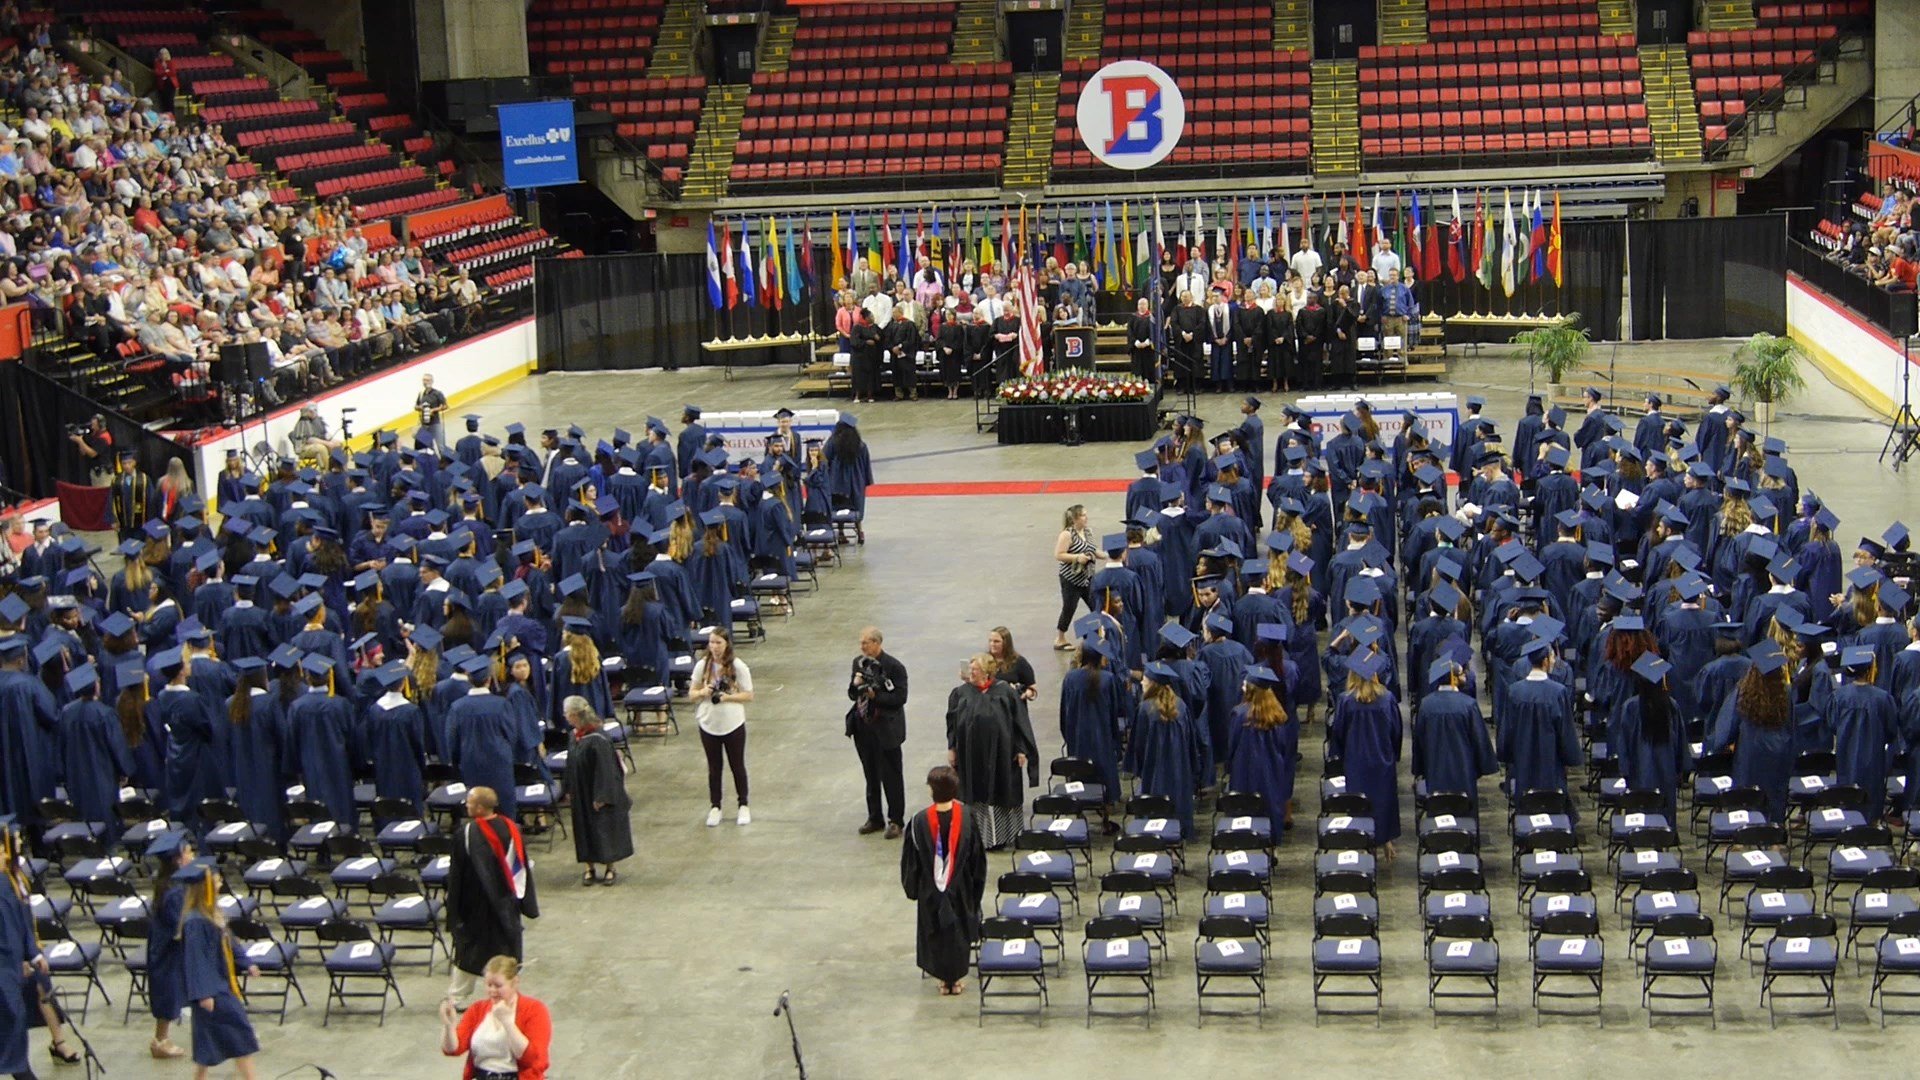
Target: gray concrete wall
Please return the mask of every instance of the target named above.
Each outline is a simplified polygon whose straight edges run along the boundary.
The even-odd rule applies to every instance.
[[[1894,1],[1875,4],[1873,119],[1875,126],[1904,106],[1920,89],[1920,4]]]
[[[524,77],[529,73],[525,7],[519,0],[420,0],[416,8],[422,80],[430,79],[428,57],[444,46],[445,79]],[[439,36],[428,33],[433,28]]]
[[[361,18],[361,4],[355,0],[267,0],[268,7],[286,14],[296,25],[313,30],[324,38],[328,47],[346,55],[358,65],[361,61],[364,41]]]

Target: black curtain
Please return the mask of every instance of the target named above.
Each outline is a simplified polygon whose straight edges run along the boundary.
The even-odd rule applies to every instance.
[[[152,479],[163,475],[171,458],[179,457],[192,473],[195,459],[185,447],[154,434],[126,416],[105,409],[18,361],[0,364],[0,483],[20,497],[34,499],[55,497],[55,481],[84,485],[91,483],[89,466],[68,436],[97,413],[103,417],[115,448],[134,447],[138,468]],[[101,461],[100,467],[111,467],[112,461]]]
[[[1597,340],[1616,336],[1622,299],[1622,274],[1624,258],[1624,221],[1564,222],[1562,233],[1562,285],[1555,285],[1550,275],[1533,279],[1531,255],[1517,274],[1514,295],[1507,296],[1496,265],[1491,288],[1482,285],[1471,271],[1470,261],[1464,260],[1465,280],[1457,282],[1451,278],[1443,252],[1443,272],[1440,278],[1415,284],[1422,312],[1443,314],[1556,315],[1576,311]],[[1452,326],[1447,330],[1449,340],[1460,342],[1506,342],[1514,331],[1504,327]],[[1448,232],[1440,230],[1443,243]]]
[[[1626,222],[1622,220],[1569,222],[1563,226],[1562,275],[1564,286],[1559,295],[1560,313],[1578,312],[1582,323],[1596,341],[1618,339],[1623,296],[1626,248]]]
[[[1634,337],[1641,340],[1748,336],[1756,332],[1785,333],[1786,220],[1783,213],[1725,218],[1690,218],[1637,222],[1630,224],[1635,274]]]
[[[712,331],[703,256],[639,254],[568,259],[541,259],[537,261],[535,290],[536,328],[541,369],[545,371],[629,370],[660,365],[669,369],[710,362],[700,345]]]

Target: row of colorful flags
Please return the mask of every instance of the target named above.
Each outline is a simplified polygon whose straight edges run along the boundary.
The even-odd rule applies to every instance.
[[[1170,240],[1164,225],[1172,219],[1177,265],[1197,245],[1207,259],[1237,267],[1244,256],[1269,260],[1278,279],[1296,251],[1311,249],[1328,259],[1335,244],[1344,245],[1359,268],[1371,268],[1376,247],[1391,247],[1404,269],[1420,282],[1473,279],[1510,297],[1522,284],[1564,281],[1560,193],[1548,200],[1541,192],[1521,190],[1517,215],[1512,190],[1474,192],[1470,211],[1457,189],[1450,192],[1444,224],[1439,196],[1373,193],[1370,210],[1365,195],[1302,197],[1295,217],[1286,198],[1263,197],[1192,203],[1190,219],[1183,201],[1166,214],[1159,199],[1137,208],[1126,201],[1054,206],[1050,223],[1045,208],[971,207],[942,216],[941,210],[830,213],[826,219],[767,216],[709,220],[707,241],[708,297],[716,310],[756,304],[776,310],[828,292],[862,262],[876,274],[891,266],[909,283],[924,265],[951,279],[970,260],[979,274],[1003,272],[1042,268],[1049,257],[1087,267],[1100,291],[1131,293],[1152,287]],[[816,225],[827,255],[817,263]]]

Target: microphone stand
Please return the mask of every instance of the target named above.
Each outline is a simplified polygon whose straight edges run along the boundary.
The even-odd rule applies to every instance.
[[[87,1080],[93,1080],[97,1076],[105,1076],[108,1072],[92,1044],[86,1037],[64,1008],[56,1004],[56,1013],[70,1035],[81,1043],[81,1047]]]
[[[787,1019],[795,1063],[799,1080],[807,1080],[808,1074],[793,1017],[790,1001],[790,991],[783,991],[778,1000],[774,1013],[775,1017],[784,1015]]]

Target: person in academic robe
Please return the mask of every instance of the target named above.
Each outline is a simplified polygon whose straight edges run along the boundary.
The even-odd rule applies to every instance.
[[[42,1003],[52,1001],[48,962],[36,935],[34,918],[27,899],[34,889],[21,870],[14,837],[9,826],[0,835],[0,857],[4,857],[0,887],[0,1072],[18,1078],[33,1078],[28,1032],[43,1017]],[[68,1057],[61,1054],[62,1039],[57,1031],[51,1052],[57,1059],[71,1063],[79,1060],[78,1053]]]
[[[1282,674],[1263,664],[1247,668],[1245,700],[1229,714],[1223,758],[1227,767],[1229,790],[1259,794],[1266,800],[1268,817],[1277,834],[1291,825],[1295,780],[1300,759],[1298,723],[1282,702],[1285,686]]]
[[[853,327],[850,366],[853,384],[854,401],[863,403],[877,400],[880,384],[880,368],[883,345],[883,329],[875,324],[871,311],[862,307],[856,314],[856,321]]]
[[[1294,384],[1300,391],[1311,392],[1320,388],[1328,340],[1331,335],[1329,313],[1323,305],[1321,293],[1314,291],[1309,293],[1306,307],[1300,311],[1294,320],[1295,335],[1298,342]]]
[[[523,960],[523,919],[540,917],[534,875],[519,828],[510,817],[499,814],[497,790],[484,785],[470,788],[466,797],[467,820],[454,831],[445,906],[454,952],[452,974],[445,998],[459,1005],[471,1000],[488,962],[499,955]]]
[[[219,892],[215,872],[204,864],[192,864],[173,875],[184,887],[185,902],[181,920],[173,930],[184,971],[186,999],[191,1003],[192,1031],[192,1059],[196,1067],[196,1080],[205,1080],[211,1067],[233,1060],[239,1077],[250,1080],[255,1076],[252,1059],[260,1047],[244,1003],[232,943],[218,904]],[[258,975],[257,967],[248,966],[248,975]]]
[[[594,640],[592,619],[580,616],[568,616],[563,619],[562,647],[555,655],[550,677],[549,695],[552,711],[548,722],[554,730],[567,730],[567,725],[560,706],[568,696],[578,695],[584,697],[602,718],[611,718],[614,713],[608,682],[597,645]]]
[[[101,686],[96,666],[85,662],[66,676],[66,688],[73,698],[61,712],[56,727],[59,756],[67,794],[81,822],[109,822],[117,820],[115,812],[121,783],[133,774],[132,757],[115,711],[100,699]]]
[[[1148,298],[1142,297],[1137,301],[1135,313],[1127,321],[1127,337],[1131,374],[1136,377],[1151,380],[1157,379],[1157,357],[1154,344],[1155,330]]]
[[[958,772],[966,804],[978,814],[982,841],[990,851],[1005,845],[1022,827],[1026,787],[1038,784],[1038,751],[1030,726],[1025,723],[1017,695],[1010,685],[995,679],[993,658],[980,653],[969,661],[966,680],[950,693],[946,714],[948,761]]]
[[[601,730],[602,715],[584,698],[574,696],[563,701],[563,710],[574,737],[569,749],[564,777],[564,789],[568,794],[571,828],[576,860],[584,864],[582,885],[615,884],[618,876],[614,864],[634,855],[630,818],[631,800],[625,788],[622,762],[608,737]]]
[[[1130,720],[1132,710],[1118,642],[1094,636],[1080,642],[1077,665],[1063,676],[1060,693],[1059,716],[1062,740],[1068,755],[1094,762],[1110,804],[1119,802],[1120,785],[1119,766],[1123,732]]]
[[[934,339],[934,349],[939,372],[948,400],[957,399],[972,356],[969,347],[969,328],[966,321],[959,313],[957,302],[951,301],[936,317],[939,327]]]
[[[263,834],[276,840],[283,839],[282,810],[290,777],[287,739],[276,695],[267,682],[267,660],[260,658],[244,658],[232,662],[238,678],[231,699],[222,705],[227,720],[229,752],[235,799],[250,823],[263,830]]]
[[[291,748],[290,761],[302,777],[309,798],[325,804],[332,821],[351,832],[358,814],[353,796],[354,782],[349,750],[354,725],[353,706],[349,698],[335,696],[332,661],[323,656],[306,656],[299,662],[306,687],[286,711],[286,737]]]
[[[1619,763],[1621,773],[1630,792],[1659,791],[1664,797],[1668,823],[1677,823],[1677,794],[1681,776],[1691,771],[1692,761],[1684,720],[1666,683],[1675,666],[1653,652],[1643,653],[1631,668],[1635,678],[1634,692],[1625,699],[1608,726],[1608,745]]]
[[[215,741],[215,722],[203,698],[192,690],[187,681],[190,665],[179,649],[170,649],[154,657],[151,663],[166,682],[146,706],[150,730],[166,731],[165,796],[172,821],[197,822],[201,800],[224,796],[225,792],[219,781],[222,770]]]
[[[718,510],[711,510],[701,516],[704,532],[686,549],[685,568],[694,590],[693,600],[700,613],[697,622],[728,627],[732,625],[732,601],[746,593],[748,567],[738,548],[728,541],[729,528],[725,515]]]
[[[461,667],[471,686],[447,711],[446,725],[448,741],[446,760],[459,770],[460,779],[471,788],[486,787],[496,792],[494,807],[503,818],[513,819],[517,812],[514,765],[530,753],[503,698],[491,691],[492,659],[484,655],[470,657]]]
[[[935,766],[926,776],[932,805],[909,819],[901,859],[901,882],[907,899],[917,902],[916,963],[922,971],[938,980],[942,996],[960,995],[970,962],[971,945],[979,936],[981,907],[988,867],[979,814],[974,804],[960,801],[961,779],[952,766]]]
[[[56,781],[55,757],[49,750],[58,714],[55,696],[41,680],[28,671],[28,639],[23,633],[0,639],[0,736],[0,808],[0,814],[11,815],[23,821],[38,820],[38,800],[53,795]]]
[[[671,652],[668,640],[675,636],[670,616],[657,591],[657,575],[647,569],[628,574],[629,592],[618,619],[615,645],[625,664],[628,686],[652,686],[666,684],[670,677]]]
[[[918,400],[917,377],[917,355],[921,349],[922,333],[920,321],[925,318],[917,302],[912,302],[909,297],[896,304],[893,316],[882,332],[883,345],[893,379],[895,400]]]
[[[191,835],[183,831],[169,831],[150,841],[145,855],[158,861],[149,902],[150,913],[147,952],[149,1011],[155,1022],[148,1050],[152,1059],[163,1060],[185,1057],[187,1051],[170,1041],[171,1026],[188,1006],[185,960],[177,935],[186,904],[185,886],[172,877],[177,871],[192,864],[196,853]]]
[[[372,761],[375,797],[400,799],[412,804],[415,817],[425,812],[420,793],[424,790],[423,770],[426,751],[426,728],[423,710],[401,691],[409,675],[405,663],[396,661],[373,670],[372,675],[381,695],[364,708],[356,739],[357,758]]]
[[[1537,638],[1524,648],[1529,659],[1528,674],[1512,682],[1505,692],[1504,711],[1498,718],[1497,756],[1507,772],[1512,791],[1517,794],[1532,790],[1567,791],[1566,770],[1581,763],[1580,747],[1574,726],[1574,692],[1563,682],[1553,677],[1552,669],[1559,663],[1550,645]]]
[[[1210,760],[1198,725],[1178,693],[1180,674],[1168,661],[1154,661],[1146,664],[1140,700],[1131,719],[1126,766],[1139,780],[1139,793],[1169,798],[1182,825],[1182,837],[1193,837],[1194,792],[1201,786],[1211,786]]]
[[[1207,374],[1203,364],[1205,357],[1204,346],[1208,339],[1208,313],[1200,304],[1200,297],[1183,290],[1179,296],[1179,303],[1168,316],[1167,349],[1173,361],[1169,376],[1183,387],[1196,388],[1200,378]]]
[[[1343,285],[1337,290],[1332,302],[1327,308],[1327,323],[1328,337],[1326,351],[1329,363],[1329,379],[1333,389],[1352,389],[1356,387],[1358,350],[1358,338],[1360,334],[1359,307],[1349,295],[1349,288]]]
[[[1753,662],[1734,691],[1725,697],[1708,733],[1704,748],[1710,754],[1732,749],[1734,753],[1732,780],[1737,787],[1757,787],[1764,796],[1763,808],[1771,821],[1784,821],[1794,758],[1793,697],[1788,656],[1770,641],[1754,651]]]
[[[1837,784],[1859,786],[1866,795],[1858,809],[1872,822],[1885,814],[1889,751],[1888,744],[1896,739],[1899,727],[1898,708],[1890,692],[1875,684],[1876,660],[1871,646],[1851,645],[1841,651],[1840,664],[1843,676],[1838,686],[1834,686],[1825,710],[1834,738]]]
[[[1478,802],[1478,783],[1481,777],[1497,772],[1498,764],[1488,729],[1476,699],[1461,691],[1468,673],[1448,658],[1436,656],[1430,664],[1409,672],[1411,678],[1425,679],[1432,688],[1421,697],[1413,724],[1411,769],[1414,777],[1424,779],[1429,793],[1447,792],[1467,794]]]
[[[1399,703],[1383,681],[1390,664],[1385,653],[1368,650],[1355,652],[1346,662],[1347,685],[1336,701],[1329,716],[1326,746],[1327,757],[1342,761],[1348,792],[1369,796],[1376,843],[1384,844],[1389,858],[1394,854],[1393,842],[1401,832],[1397,773],[1402,751],[1403,725]]]
[[[863,516],[869,487],[875,482],[869,450],[859,433],[857,417],[843,412],[822,447],[831,503],[834,509],[851,509]],[[864,528],[857,530],[859,541],[864,543]]]

